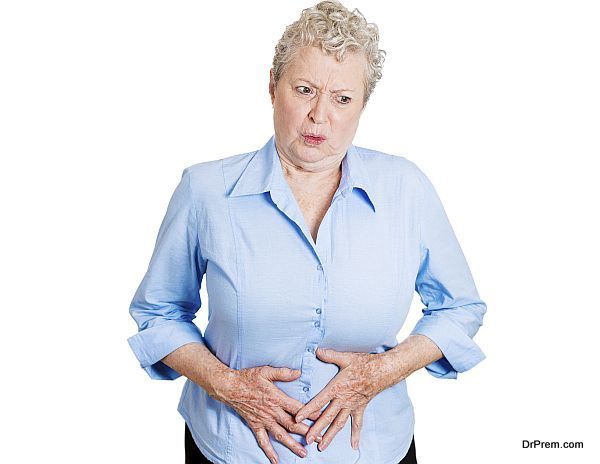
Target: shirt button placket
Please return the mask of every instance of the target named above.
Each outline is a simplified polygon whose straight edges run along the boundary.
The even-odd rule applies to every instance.
[[[319,263],[317,266],[318,273],[319,271],[318,279],[321,285],[321,294],[320,296],[322,300],[325,291],[324,274],[323,266]],[[322,313],[322,306],[315,307],[316,319],[314,323],[314,327],[319,328],[321,327]]]
[[[316,348],[321,338],[321,332],[322,306],[314,307],[314,310],[316,315],[313,319],[313,325],[316,330],[314,335],[306,347],[307,357],[308,355],[310,360],[306,365],[311,366],[315,355],[316,357]],[[321,299],[325,290],[323,265],[319,264],[316,267],[318,274],[317,278],[321,286],[320,293]],[[310,374],[307,378],[302,379],[304,384],[302,387],[302,391],[310,398]],[[313,369],[310,367],[308,373]]]

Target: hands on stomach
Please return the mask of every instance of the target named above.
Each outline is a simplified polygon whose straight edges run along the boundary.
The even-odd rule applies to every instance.
[[[395,368],[392,359],[377,354],[324,350],[319,348],[316,353],[320,361],[336,364],[340,369],[323,390],[305,405],[291,398],[274,385],[272,381],[292,381],[298,378],[300,371],[282,367],[263,366],[238,370],[229,370],[223,378],[216,398],[234,408],[252,429],[260,446],[272,463],[278,463],[278,457],[270,442],[268,433],[299,456],[306,457],[306,449],[293,439],[288,432],[307,436],[307,443],[318,442],[319,451],[325,450],[350,417],[352,423],[351,432],[351,444],[354,449],[358,448],[364,412],[369,402],[378,394],[409,374],[409,370]],[[302,422],[307,417],[316,422],[310,427]],[[326,433],[320,436],[326,427]]]
[[[277,368],[269,366],[260,366],[246,369],[229,371],[221,381],[221,387],[215,390],[219,393],[214,396],[219,400],[232,407],[246,422],[253,431],[260,447],[273,464],[278,463],[278,457],[269,439],[268,432],[276,439],[300,457],[306,457],[306,449],[291,436],[289,432],[305,435],[310,427],[302,422],[296,423],[293,416],[305,405],[288,396],[275,385],[273,381],[293,381],[299,377],[300,371],[287,368]],[[311,420],[316,420],[321,415],[319,410],[308,416]],[[318,436],[316,441],[321,441]]]

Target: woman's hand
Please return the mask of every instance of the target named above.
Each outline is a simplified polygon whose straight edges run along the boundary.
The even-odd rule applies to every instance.
[[[273,464],[278,462],[278,457],[270,442],[268,431],[277,440],[301,457],[306,457],[306,449],[292,437],[287,431],[303,435],[309,430],[308,424],[294,422],[293,416],[304,404],[288,396],[275,385],[272,381],[292,381],[298,378],[300,371],[286,368],[276,368],[269,366],[262,366],[238,370],[227,370],[214,387],[212,396],[235,409],[246,422],[253,431],[260,447]],[[315,421],[319,416],[320,410],[312,413],[307,416]]]
[[[320,360],[338,365],[341,369],[337,375],[329,382],[327,386],[297,412],[295,421],[299,422],[322,409],[329,401],[329,406],[323,411],[320,417],[310,428],[305,437],[309,445],[326,428],[330,424],[318,447],[321,452],[330,444],[334,437],[345,425],[349,417],[351,417],[351,444],[354,449],[358,447],[364,412],[369,401],[380,392],[391,385],[390,378],[387,373],[389,367],[384,359],[377,354],[366,353],[346,352],[318,348],[316,354]]]

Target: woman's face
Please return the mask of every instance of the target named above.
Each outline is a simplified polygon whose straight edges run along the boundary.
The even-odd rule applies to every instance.
[[[352,142],[363,110],[364,84],[366,65],[366,57],[361,53],[347,53],[343,62],[339,63],[333,55],[327,55],[315,46],[299,48],[294,58],[282,75],[276,87],[274,83],[272,69],[269,87],[274,110],[274,127],[276,147],[280,154],[296,165],[312,168],[326,167],[344,156],[348,147]],[[318,135],[324,138],[320,143],[306,134]]]

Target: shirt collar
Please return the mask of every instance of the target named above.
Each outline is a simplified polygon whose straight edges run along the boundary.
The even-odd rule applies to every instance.
[[[229,197],[258,194],[274,190],[287,190],[289,187],[285,179],[275,144],[274,134],[263,147],[254,154],[230,193]],[[374,211],[375,209],[375,190],[370,180],[363,160],[355,145],[351,144],[348,149],[342,161],[342,176],[338,191],[345,197],[355,188],[360,188],[366,195]]]

